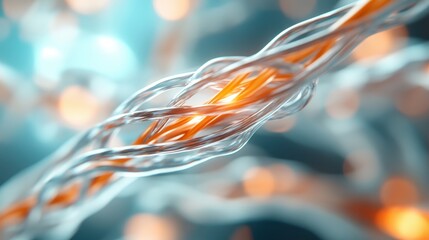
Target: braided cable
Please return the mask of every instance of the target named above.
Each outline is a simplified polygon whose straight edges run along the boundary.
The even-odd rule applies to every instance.
[[[6,239],[17,237],[33,237],[49,229],[53,229],[67,225],[76,227],[85,218],[102,207],[126,185],[131,182],[131,177],[141,177],[182,170],[216,157],[238,151],[261,125],[269,119],[283,118],[301,110],[310,99],[318,76],[345,58],[350,51],[366,37],[376,32],[407,21],[425,11],[429,1],[419,0],[366,0],[349,5],[301,23],[284,31],[259,52],[249,57],[225,57],[211,60],[194,72],[174,76],[155,83],[143,89],[120,105],[110,118],[78,136],[52,156],[45,167],[33,175],[36,181],[27,189],[23,189],[16,199],[17,203],[7,206],[0,214],[0,236]],[[145,130],[135,141],[120,147],[110,147],[109,142],[121,129],[140,123]],[[181,90],[166,107],[143,109],[152,99],[171,90]],[[193,104],[193,99],[201,95],[207,98],[201,103]]]

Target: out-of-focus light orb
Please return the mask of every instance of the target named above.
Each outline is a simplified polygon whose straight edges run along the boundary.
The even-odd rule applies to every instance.
[[[407,29],[403,26],[399,26],[373,35],[369,37],[356,47],[352,54],[353,58],[360,61],[371,61],[379,59],[393,52],[397,49],[401,47],[403,40],[408,36]]]
[[[360,98],[359,94],[356,90],[352,89],[336,89],[330,93],[327,99],[326,106],[326,111],[329,116],[335,119],[347,119],[353,117],[358,110],[360,105]]]
[[[91,14],[99,12],[107,8],[110,4],[110,0],[66,0],[66,2],[71,9],[79,13],[84,14]]]
[[[297,180],[298,177],[296,172],[291,168],[283,164],[274,164],[269,167],[269,168],[274,177],[275,181],[276,189],[277,192],[285,193],[290,191],[296,186]]]
[[[94,37],[85,37],[76,43],[70,53],[70,62],[69,66],[72,68],[93,71],[110,77],[116,79],[121,79],[127,76],[136,69],[137,60],[134,54],[126,44],[116,38],[108,36],[98,36]]]
[[[64,57],[64,52],[60,49],[56,47],[52,46],[45,46],[47,47],[42,47],[36,51],[36,59],[35,63],[38,74],[42,75],[43,77],[50,78],[54,79],[59,78],[63,67]]]
[[[417,209],[408,207],[389,207],[381,210],[377,213],[375,221],[378,227],[385,232],[393,237],[397,239],[406,240],[425,240],[429,239],[429,216],[421,211]]]
[[[59,60],[61,57],[62,59],[62,53],[59,49],[51,47],[48,47],[41,49],[40,54],[42,58],[49,61],[50,59]]]
[[[415,86],[407,89],[400,94],[395,101],[395,105],[398,110],[403,114],[409,117],[421,117],[429,113],[429,91],[423,87],[419,86]]]
[[[97,117],[100,112],[101,106],[96,97],[92,95],[89,91],[79,86],[70,86],[63,91],[60,96],[58,102],[58,109],[60,116],[65,122],[68,125],[73,128],[79,129],[84,128],[90,126],[95,123],[98,119]]]
[[[264,198],[268,197],[274,193],[276,185],[275,183],[275,179],[272,173],[268,170],[264,168],[256,167],[250,169],[246,172],[243,180],[243,184],[244,190],[246,194],[252,197],[259,198]]]
[[[297,20],[305,18],[310,16],[311,13],[315,10],[316,4],[316,0],[279,0],[280,7],[283,13],[289,18]]]
[[[35,1],[36,0],[3,0],[2,3],[3,10],[5,15],[9,18],[15,20],[19,20],[28,12]]]
[[[137,69],[137,60],[131,49],[123,42],[111,36],[95,35],[97,36],[80,34],[74,41],[67,41],[66,38],[64,42],[58,41],[58,36],[52,36],[48,39],[40,44],[36,56],[36,66],[37,74],[43,78],[53,81],[59,81],[63,72],[69,69],[75,69],[92,72],[102,75],[114,80],[121,80],[130,77]]]
[[[392,177],[385,182],[382,186],[380,192],[380,199],[383,204],[388,205],[409,205],[416,204],[419,199],[419,193],[417,188],[413,182],[406,178],[400,177]]]
[[[235,230],[232,235],[230,239],[233,240],[251,240],[253,239],[252,234],[250,227],[246,226],[241,226]]]
[[[190,11],[192,6],[192,0],[154,0],[153,3],[154,8],[157,14],[162,18],[166,20],[172,21],[176,21],[182,19],[189,14]]]
[[[126,240],[179,240],[180,237],[178,229],[174,221],[171,219],[159,216],[147,214],[137,214],[130,218],[126,224],[124,231],[124,236]]]
[[[286,117],[288,118],[273,120],[271,120],[266,123],[264,127],[269,131],[272,132],[278,133],[282,133],[286,132],[290,130],[294,127],[296,122],[296,118],[294,117]]]

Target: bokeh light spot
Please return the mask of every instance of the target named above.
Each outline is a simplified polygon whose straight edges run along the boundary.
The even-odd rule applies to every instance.
[[[153,5],[155,10],[159,16],[166,20],[173,21],[179,20],[183,18],[187,15],[189,14],[191,7],[191,0],[154,0]]]
[[[429,91],[421,86],[416,86],[409,88],[402,92],[395,101],[395,105],[398,110],[403,114],[409,117],[415,117],[415,118],[423,116],[429,112]]]
[[[247,171],[244,177],[243,187],[247,195],[258,198],[263,198],[268,197],[274,193],[275,187],[275,178],[269,170],[263,168],[255,167]]]
[[[102,35],[79,34],[71,41],[67,40],[67,36],[72,36],[75,34],[66,34],[62,35],[50,36],[45,40],[39,44],[36,54],[36,70],[38,75],[53,82],[58,82],[64,72],[70,69],[77,69],[84,71],[93,72],[118,81],[129,78],[137,70],[137,59],[135,54],[127,44],[119,39],[112,36]]]
[[[266,123],[265,126],[266,129],[271,132],[282,133],[286,132],[290,130],[294,127],[296,122],[296,118],[294,117],[286,117],[286,118],[274,120],[271,120]]]
[[[62,54],[60,50],[55,48],[47,47],[41,50],[40,54],[43,60],[50,61],[48,60],[54,59],[52,60],[57,60],[57,59],[62,57]]]
[[[269,167],[269,168],[274,177],[275,181],[276,188],[276,192],[285,193],[289,192],[293,189],[297,182],[297,177],[298,179],[297,173],[291,168],[286,165],[282,164],[274,164]]]
[[[60,115],[65,122],[71,127],[76,128],[84,128],[89,126],[95,123],[98,115],[100,111],[100,104],[94,96],[87,90],[79,86],[70,86],[63,91],[59,98],[58,105]]]
[[[419,194],[417,188],[413,182],[406,178],[402,177],[392,177],[386,181],[382,186],[380,192],[380,199],[383,204],[388,205],[403,205],[416,204],[419,199]]]
[[[179,234],[178,229],[175,223],[169,218],[154,215],[146,214],[137,214],[130,218],[127,223],[124,230],[125,238],[127,240],[179,240]]]
[[[353,58],[357,60],[364,61],[370,61],[379,59],[391,53],[397,49],[402,46],[402,42],[406,38],[408,34],[406,28],[403,26],[399,26],[373,35],[369,37],[356,47],[352,54]]]
[[[66,2],[70,8],[79,13],[84,14],[91,14],[99,12],[107,8],[110,4],[110,0],[66,0]]]
[[[29,10],[33,4],[35,0],[3,0],[2,3],[4,14],[11,19],[16,20],[20,20]]]
[[[391,207],[380,210],[377,214],[375,220],[378,227],[382,230],[395,238],[403,240],[425,240],[429,239],[429,220],[428,215],[422,212],[417,209],[412,208]]]

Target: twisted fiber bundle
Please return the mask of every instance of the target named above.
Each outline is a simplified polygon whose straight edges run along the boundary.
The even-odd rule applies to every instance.
[[[220,58],[210,61],[194,72],[171,77],[158,82],[142,90],[123,103],[109,119],[84,133],[51,157],[50,164],[39,175],[36,182],[29,189],[25,189],[25,196],[7,207],[0,214],[0,232],[5,239],[20,236],[31,237],[47,230],[66,226],[76,226],[86,217],[104,205],[122,188],[130,181],[130,176],[139,177],[182,170],[212,158],[231,153],[240,149],[260,126],[269,119],[285,117],[302,109],[309,100],[316,83],[315,78],[345,57],[354,47],[370,34],[406,21],[420,13],[426,8],[429,2],[421,0],[369,0],[358,2],[299,24],[284,31],[254,56]],[[145,124],[145,130],[134,142],[122,147],[108,147],[108,143],[119,129],[136,123]],[[165,107],[143,110],[143,106],[155,97],[173,89],[180,89],[180,93]],[[197,95],[207,96],[207,100],[199,105],[190,106],[190,100]],[[208,94],[209,89],[214,93]]]

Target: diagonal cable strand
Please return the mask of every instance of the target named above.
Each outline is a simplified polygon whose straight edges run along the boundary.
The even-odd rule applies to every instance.
[[[427,9],[428,1],[420,0],[363,0],[299,24],[284,31],[259,52],[249,57],[227,57],[211,60],[194,72],[167,78],[145,88],[121,104],[110,118],[80,135],[48,160],[49,164],[37,173],[34,186],[21,190],[15,204],[8,205],[0,213],[0,236],[6,239],[18,237],[31,237],[43,232],[68,225],[77,227],[82,220],[102,207],[131,181],[130,177],[140,177],[182,170],[216,157],[237,152],[261,125],[270,119],[285,117],[301,110],[310,99],[317,82],[317,77],[342,60],[358,44],[369,35],[413,18]],[[109,141],[123,128],[137,123],[146,125],[145,129],[134,142],[121,147],[108,147]],[[163,108],[143,109],[152,99],[172,89],[182,90]],[[205,90],[216,90],[204,103],[191,104],[193,98]]]

